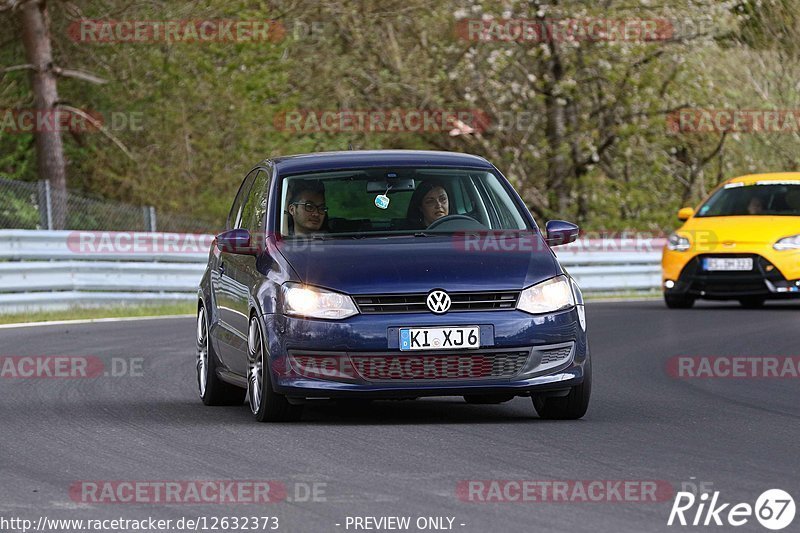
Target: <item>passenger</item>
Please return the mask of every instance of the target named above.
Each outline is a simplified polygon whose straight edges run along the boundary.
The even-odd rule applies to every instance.
[[[449,200],[447,192],[443,184],[437,181],[424,181],[417,187],[412,196],[409,206],[407,218],[414,227],[419,228],[427,228],[435,221],[445,216],[449,215]]]
[[[328,209],[325,204],[325,190],[322,182],[307,180],[293,183],[288,206],[288,212],[293,223],[290,227],[290,233],[297,235],[306,235],[326,230],[326,221]]]

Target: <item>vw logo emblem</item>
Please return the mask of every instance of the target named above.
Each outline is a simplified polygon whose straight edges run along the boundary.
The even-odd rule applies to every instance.
[[[447,293],[441,290],[434,290],[429,293],[426,301],[427,305],[431,312],[438,314],[446,313],[451,307],[451,299]]]

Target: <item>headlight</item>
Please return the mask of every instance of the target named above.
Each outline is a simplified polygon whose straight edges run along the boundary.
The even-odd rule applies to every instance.
[[[534,314],[550,313],[571,307],[575,305],[575,300],[571,285],[565,276],[559,276],[554,278],[530,287],[522,291],[519,301],[517,305],[517,309]]]
[[[779,251],[786,250],[793,250],[800,249],[800,235],[793,235],[795,236],[786,237],[779,240],[773,245],[774,249]]]
[[[290,282],[283,285],[283,311],[286,315],[326,319],[343,319],[358,314],[358,309],[350,296],[327,290]]]
[[[673,233],[673,234],[669,236],[667,243],[667,249],[674,251],[684,251],[688,250],[691,246],[690,241],[686,238]]]

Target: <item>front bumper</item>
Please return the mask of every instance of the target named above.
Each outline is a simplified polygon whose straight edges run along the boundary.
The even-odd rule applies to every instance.
[[[375,398],[398,398],[428,396],[457,396],[473,394],[501,394],[528,395],[534,392],[561,391],[582,383],[588,352],[586,335],[576,308],[538,317],[519,311],[460,312],[437,316],[427,313],[358,315],[342,321],[308,320],[276,315],[262,316],[268,336],[271,375],[275,391],[294,399],[352,397]],[[399,350],[399,327],[477,326],[481,328],[481,348],[475,350],[408,352]],[[308,366],[298,365],[298,361],[308,361],[308,357],[337,361],[335,367],[351,369],[343,374],[335,372],[308,373]],[[524,362],[511,369],[509,354],[525,354]],[[364,369],[379,368],[371,373]],[[559,358],[551,357],[558,350]]]
[[[676,276],[674,267],[669,271],[666,252],[663,285],[665,294],[688,296],[713,300],[722,300],[753,297],[769,299],[800,298],[800,279],[786,279],[781,270],[772,262],[763,256],[755,253],[716,253],[695,255],[687,261]],[[749,258],[753,259],[753,271],[707,271],[702,268],[703,260],[708,257]]]

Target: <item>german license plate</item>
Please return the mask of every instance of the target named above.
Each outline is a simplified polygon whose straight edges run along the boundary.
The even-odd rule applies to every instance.
[[[704,258],[703,263],[703,269],[707,271],[751,271],[753,268],[753,258]]]
[[[400,328],[400,351],[460,349],[480,348],[480,328],[476,326],[462,327],[422,328]]]

